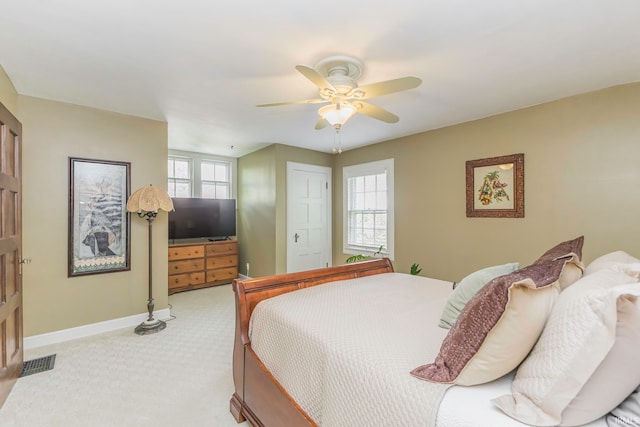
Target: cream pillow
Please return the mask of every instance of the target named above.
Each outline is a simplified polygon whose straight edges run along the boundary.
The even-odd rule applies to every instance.
[[[467,304],[443,341],[434,362],[414,368],[410,373],[415,377],[432,382],[471,385],[485,383],[501,377],[519,365],[535,344],[543,329],[554,302],[560,293],[559,279],[570,264],[579,264],[583,241],[582,236],[570,241],[562,242],[546,252],[544,256],[533,264],[508,274],[497,277],[481,288]]]
[[[473,385],[487,383],[505,375],[514,369],[528,354],[543,330],[543,327],[560,292],[556,285],[540,288],[516,285],[509,288],[508,304],[503,314],[495,325],[487,335],[483,344],[461,371],[454,382],[460,385]]]
[[[546,265],[529,266],[507,275],[497,277],[480,289],[466,306],[442,343],[439,353],[433,363],[420,366],[411,371],[411,375],[428,381],[464,385],[482,384],[496,379],[511,371],[524,359],[535,343],[541,333],[554,302],[560,293],[557,276],[550,282],[538,287],[538,279],[549,276],[547,264]]]
[[[612,269],[612,267],[618,267],[625,264],[640,263],[640,260],[623,251],[616,251],[608,253],[597,258],[587,265],[584,274],[587,275],[603,269]]]
[[[559,287],[563,290],[574,283],[578,280],[583,276],[584,268],[584,264],[580,261],[575,263],[568,263],[559,279]]]
[[[477,293],[480,288],[496,277],[513,272],[519,268],[519,262],[488,267],[474,272],[468,275],[461,280],[452,292],[448,298],[442,313],[440,321],[438,326],[449,329],[455,323],[460,313],[469,300]]]
[[[540,338],[528,357],[520,366],[512,384],[512,394],[497,398],[491,401],[508,415],[524,423],[537,426],[582,425],[598,418],[617,406],[637,385],[640,378],[640,366],[636,363],[629,364],[629,358],[636,354],[640,339],[640,313],[637,298],[640,294],[640,284],[633,278],[623,273],[604,270],[583,278],[562,292],[555,305]]]

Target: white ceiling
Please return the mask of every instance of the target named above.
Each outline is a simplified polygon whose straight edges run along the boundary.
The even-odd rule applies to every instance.
[[[412,75],[424,80],[419,88],[367,100],[400,116],[399,123],[389,124],[356,114],[342,129],[342,143],[345,150],[624,83],[640,80],[640,0],[378,0],[309,2],[301,0],[173,0],[4,0],[0,6],[0,62],[20,94],[99,108],[168,122],[170,148],[238,157],[274,142],[330,152],[334,136],[331,127],[314,131],[319,103],[260,108],[256,104],[317,98],[316,87],[293,68],[299,63],[312,66],[325,57],[338,54],[358,57],[365,66],[360,85]]]

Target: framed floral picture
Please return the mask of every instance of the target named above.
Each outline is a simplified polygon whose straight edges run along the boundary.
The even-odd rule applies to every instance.
[[[518,218],[524,217],[524,153],[467,161],[466,166],[466,217]]]
[[[126,202],[130,192],[130,163],[69,157],[69,227],[68,250],[68,277],[84,275],[130,270],[130,228],[129,215],[126,210]]]

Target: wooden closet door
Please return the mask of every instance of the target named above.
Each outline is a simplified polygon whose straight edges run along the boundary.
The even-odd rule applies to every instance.
[[[0,407],[4,403],[21,372],[23,364],[22,286],[21,265],[21,143],[21,124],[0,102]]]

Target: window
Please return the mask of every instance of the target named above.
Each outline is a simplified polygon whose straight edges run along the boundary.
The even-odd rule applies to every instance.
[[[236,159],[183,151],[170,150],[168,158],[168,192],[171,197],[195,197],[225,199],[235,198],[234,180],[235,174]]]
[[[192,185],[191,160],[187,158],[182,158],[173,156],[169,156],[168,161],[168,192],[171,197],[191,197],[192,193],[191,189]]]
[[[203,198],[209,198],[226,199],[230,198],[230,191],[229,164],[225,162],[211,161],[207,161],[203,160],[201,163],[201,193]]]
[[[343,170],[344,206],[344,219],[343,248],[345,253],[354,254],[362,253],[369,254],[376,252],[382,246],[382,253],[386,256],[393,258],[394,239],[394,219],[393,208],[394,204],[393,189],[393,173],[394,159],[388,159],[380,161],[346,167]]]

